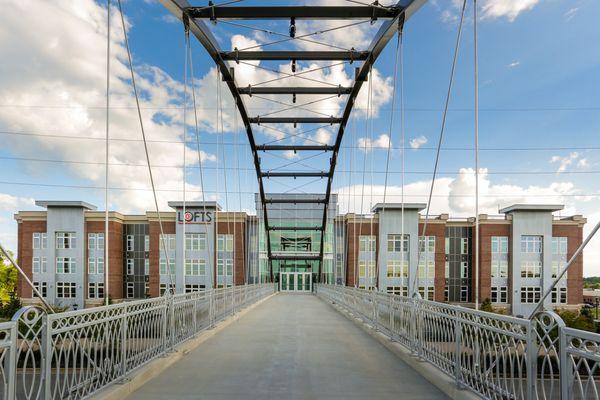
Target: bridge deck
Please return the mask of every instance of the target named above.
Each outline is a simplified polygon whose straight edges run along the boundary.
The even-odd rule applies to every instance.
[[[172,367],[134,393],[129,399],[199,399],[366,399],[441,399],[446,397],[422,377],[362,330],[315,296],[277,294],[201,345]]]

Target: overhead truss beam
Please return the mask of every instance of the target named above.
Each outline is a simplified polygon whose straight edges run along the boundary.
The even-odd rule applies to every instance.
[[[263,151],[295,151],[293,152],[302,151],[330,151],[334,149],[334,147],[329,145],[258,145],[256,150]]]
[[[298,124],[303,123],[326,124],[338,124],[342,122],[342,118],[330,117],[251,117],[247,120],[252,124],[271,123],[287,123]]]
[[[292,18],[301,19],[309,19],[313,20],[318,19],[338,20],[357,19],[388,19],[395,18],[402,9],[395,7],[386,7],[371,5],[363,6],[234,6],[190,7],[186,9],[191,18],[206,19],[214,20],[219,19],[242,19],[246,20],[257,19],[288,19]]]
[[[265,204],[324,204],[325,202],[324,198],[317,199],[303,198],[305,199],[298,198],[300,199],[291,199],[287,198],[283,199],[272,198],[268,198],[266,199],[265,200]]]
[[[364,51],[228,51],[220,54],[224,61],[273,61],[290,60],[302,61],[306,60],[315,61],[362,61],[368,58],[370,52]]]
[[[294,178],[301,177],[316,177],[325,178],[329,176],[329,172],[323,171],[306,172],[306,171],[293,172],[285,171],[264,171],[260,173],[262,177],[270,178],[275,177],[290,177]]]
[[[271,226],[268,230],[275,231],[322,231],[324,227],[320,226],[298,227],[288,226]]]
[[[298,260],[317,261],[321,260],[319,255],[284,255],[272,254],[271,257],[272,260],[289,260],[293,261]]]
[[[336,87],[331,86],[331,87],[326,86],[322,87],[261,87],[245,87],[239,88],[239,93],[243,95],[266,94],[286,94],[309,95],[346,95],[351,93],[353,87],[344,87],[340,86]]]

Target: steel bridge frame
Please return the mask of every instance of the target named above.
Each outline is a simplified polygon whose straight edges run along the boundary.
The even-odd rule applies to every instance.
[[[361,6],[252,6],[248,7],[211,5],[203,7],[194,7],[186,0],[160,0],[163,5],[189,29],[215,62],[232,95],[244,125],[251,150],[258,181],[266,238],[270,278],[273,282],[273,260],[284,259],[272,253],[270,232],[277,230],[269,225],[267,205],[276,203],[303,204],[323,204],[322,224],[317,230],[321,232],[320,248],[318,257],[311,256],[305,260],[319,260],[317,278],[320,283],[323,262],[324,244],[333,179],[341,144],[355,101],[375,62],[388,43],[398,31],[402,30],[405,23],[427,0],[401,0],[393,6],[383,7],[377,3]],[[222,51],[204,20],[215,22],[219,19],[312,19],[347,20],[351,19],[384,20],[366,51],[271,51]],[[356,70],[354,82],[351,87],[325,87],[305,88],[292,87],[264,88],[240,87],[235,83],[234,71],[226,62],[240,60],[345,60],[363,62]],[[341,118],[310,118],[305,117],[291,118],[270,118],[250,117],[242,97],[254,94],[336,94],[349,96]],[[268,123],[323,123],[339,125],[334,146],[269,146],[256,144],[252,124]],[[329,171],[276,173],[262,170],[258,152],[289,150],[332,151]],[[310,175],[328,179],[324,198],[316,200],[306,199],[277,200],[267,198],[264,187],[263,178],[280,177],[309,177]]]

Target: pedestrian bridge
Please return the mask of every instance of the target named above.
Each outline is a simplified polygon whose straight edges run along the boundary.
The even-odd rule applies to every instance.
[[[600,335],[569,328],[552,311],[541,311],[529,319],[511,317],[425,300],[343,286],[316,284],[313,292],[298,294],[275,292],[274,284],[256,284],[166,296],[82,310],[48,314],[38,307],[25,307],[14,316],[13,321],[0,324],[0,393],[3,399],[65,399],[98,398],[106,399],[239,398],[413,398],[567,399],[598,399],[600,371]]]
[[[446,399],[444,394],[362,329],[314,295],[279,294],[269,298],[205,341],[172,366],[134,392],[128,399],[163,399],[182,398],[231,399],[386,399],[397,398],[401,394],[403,399]]]

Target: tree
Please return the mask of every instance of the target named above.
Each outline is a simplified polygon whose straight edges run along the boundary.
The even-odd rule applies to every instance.
[[[490,312],[494,312],[491,302],[489,298],[487,298],[481,303],[480,308],[481,311]]]
[[[0,303],[5,303],[9,302],[13,293],[16,297],[17,285],[17,278],[18,274],[16,268],[9,262],[7,258],[0,253]],[[14,259],[12,252],[8,251],[11,256]]]

